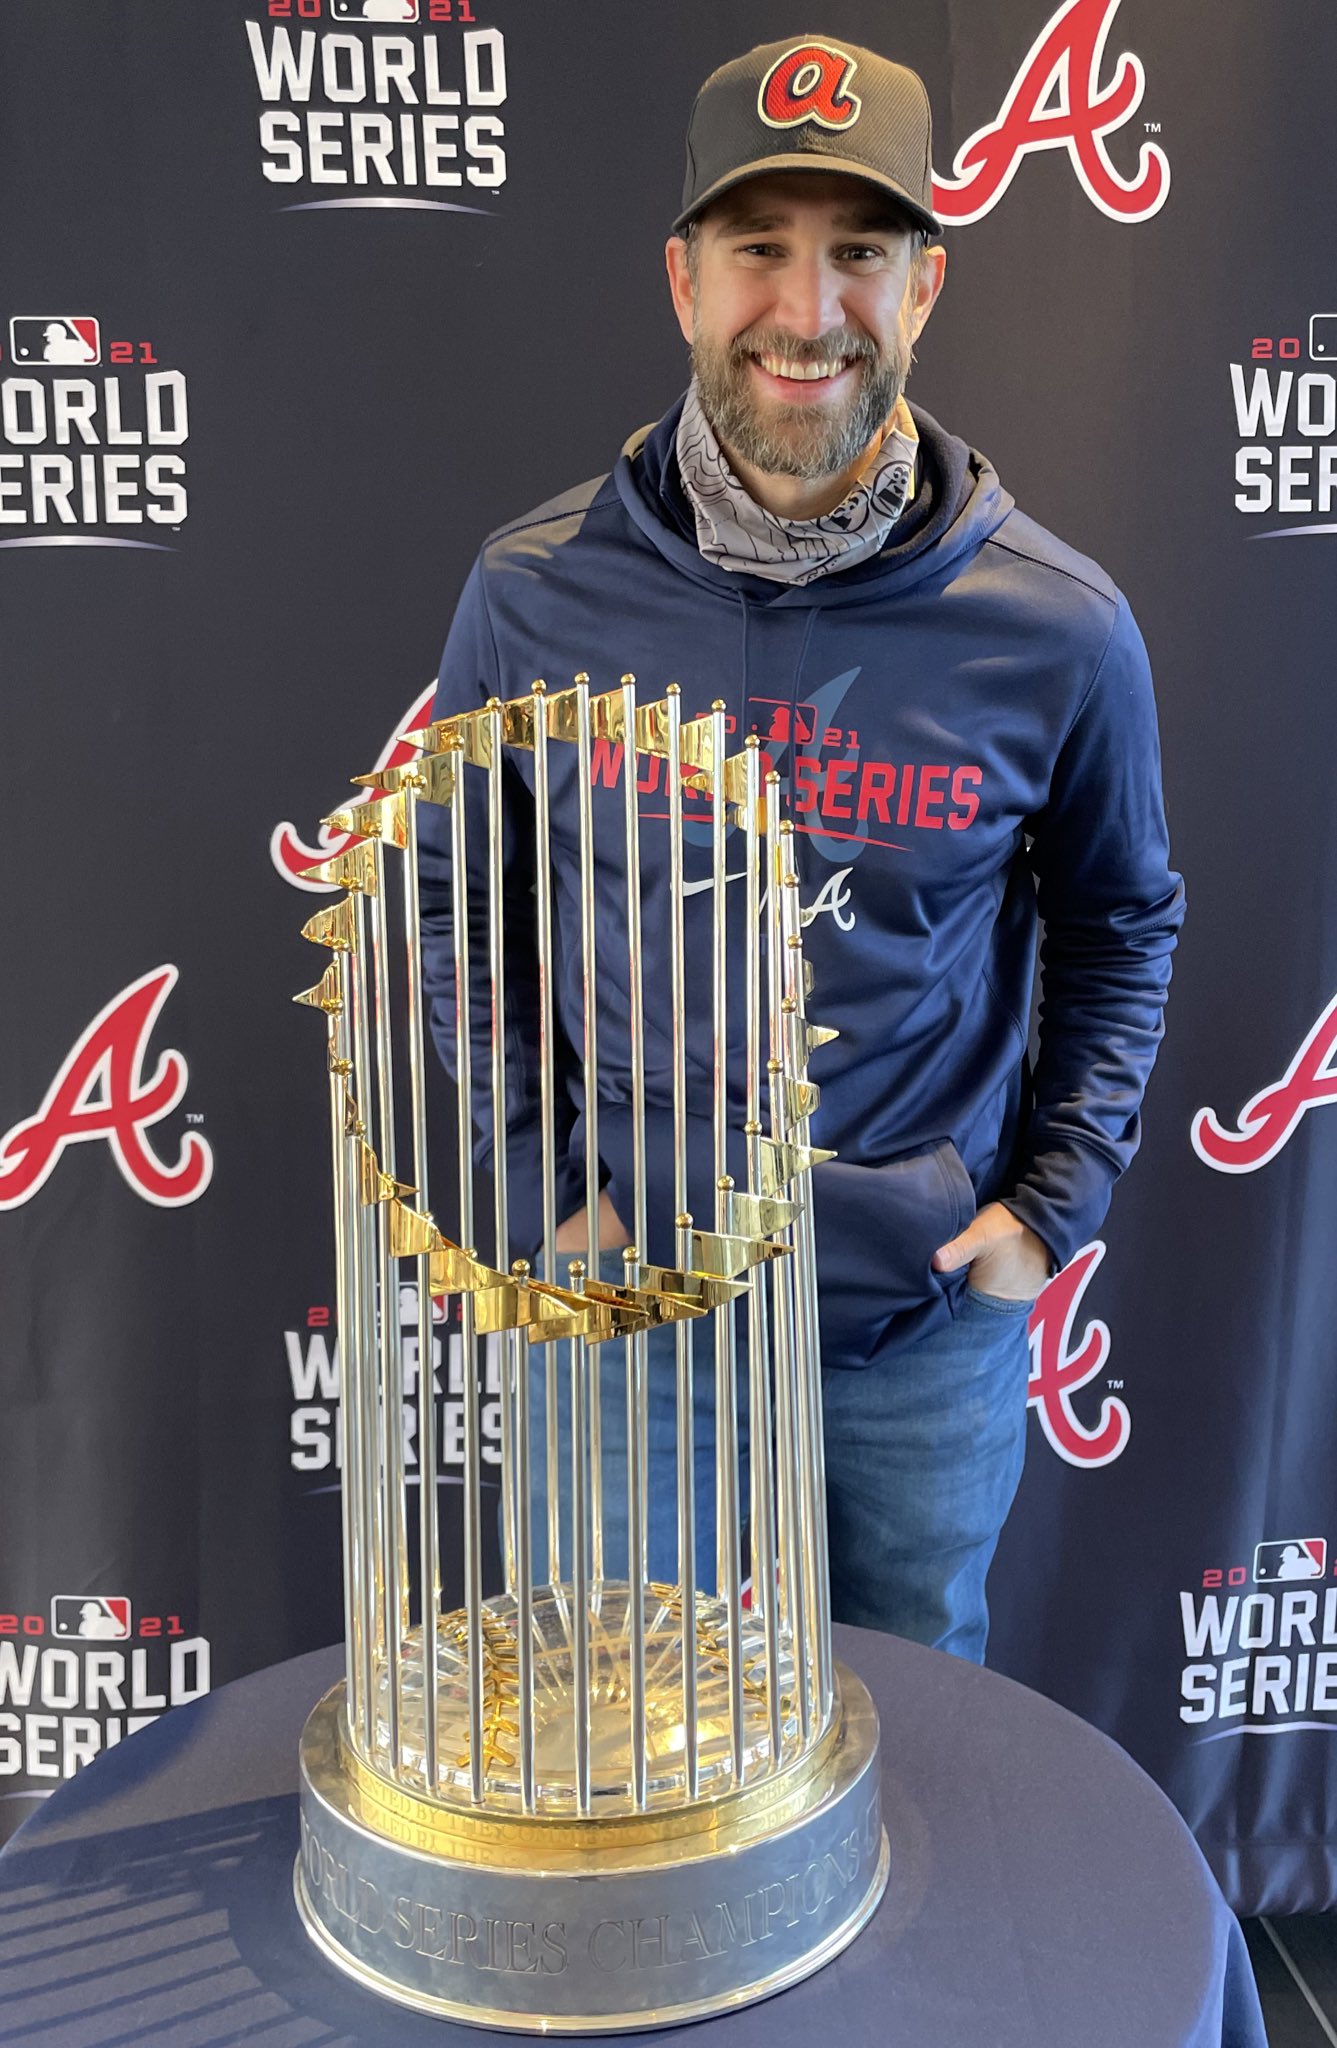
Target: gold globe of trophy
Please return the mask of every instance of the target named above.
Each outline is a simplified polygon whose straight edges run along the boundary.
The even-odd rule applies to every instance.
[[[424,2012],[532,2032],[602,2032],[675,2023],[760,1999],[810,1974],[852,1941],[882,1897],[890,1854],[880,1814],[877,1715],[865,1687],[832,1657],[811,1172],[812,1050],[834,1034],[811,1025],[791,833],[755,739],[726,758],[724,707],[685,723],[677,689],[638,705],[634,677],[599,695],[582,674],[570,688],[497,701],[414,734],[419,758],[354,780],[381,793],[328,819],[358,841],[307,873],[348,892],[303,928],[334,955],[319,985],[297,998],[328,1017],[343,1457],[346,1674],[314,1709],[301,1739],[301,1841],[294,1886],[305,1926],[322,1951],[364,1986]],[[532,755],[544,1232],[540,1278],[508,1255],[505,897],[502,870],[502,777],[508,748]],[[628,969],[635,1212],[622,1285],[598,1281],[598,1106],[592,745],[617,759],[625,831],[621,899]],[[550,755],[575,747],[589,1255],[557,1274]],[[460,1242],[443,1236],[430,1212],[416,816],[424,801],[449,810]],[[714,1228],[688,1216],[683,778],[711,799]],[[676,1243],[647,1247],[642,918],[667,914],[670,957]],[[431,1316],[433,1295],[458,1295],[463,1364],[463,1609],[442,1614]],[[646,1334],[659,1323],[675,1329],[677,1583],[649,1578]],[[490,1109],[496,1167],[489,1265],[476,1248],[470,1010],[485,925],[491,1012]],[[483,1340],[500,1344],[502,1592],[484,1599],[478,1365]],[[642,902],[636,754],[667,760],[669,902]],[[417,1560],[409,1557],[399,1262],[416,1266],[419,1335]],[[693,1390],[714,1375],[715,1582],[697,1585]],[[727,1175],[729,1006],[744,1009],[747,1187]],[[625,1364],[626,1460],[611,1478],[603,1452],[600,1345],[618,1345]],[[746,941],[741,990],[726,977],[726,829],[743,847]],[[471,895],[466,788],[486,777],[487,842]],[[612,1485],[626,1552],[615,1575],[603,1564]],[[530,1348],[542,1346],[543,1442],[532,1425]],[[740,1454],[738,1332],[745,1317],[748,1445]],[[746,1576],[739,1505],[744,1456],[750,1502]],[[569,1442],[557,1430],[559,1375],[569,1390]],[[598,879],[605,932],[614,895],[605,864]],[[533,1572],[536,1525],[546,1536],[547,1576]]]

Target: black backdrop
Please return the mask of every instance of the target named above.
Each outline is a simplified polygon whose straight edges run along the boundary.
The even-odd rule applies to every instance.
[[[373,2],[379,21],[341,20],[363,0],[8,0],[0,25],[2,241],[0,504],[6,841],[0,1083],[0,1836],[69,1770],[162,1706],[339,1633],[325,1102],[311,1020],[286,1000],[313,972],[292,872],[352,773],[380,760],[430,683],[454,600],[480,538],[503,519],[609,464],[627,431],[665,409],[685,377],[658,253],[680,189],[682,126],[698,79],[735,51],[793,28],[870,43],[917,66],[933,96],[950,273],[911,387],[916,399],[990,455],[1024,508],[1103,563],[1127,591],[1149,642],[1160,693],[1171,827],[1191,900],[1143,1150],[1102,1235],[1051,1287],[1034,1320],[1036,1418],[1026,1480],[995,1569],[993,1661],[1111,1730],[1171,1791],[1241,1909],[1306,1910],[1333,1904],[1332,1790],[1337,1786],[1337,1485],[1331,1472],[1337,1136],[1328,1045],[1337,1042],[1332,646],[1337,511],[1337,279],[1331,127],[1337,24],[1327,0],[1164,8],[1148,0],[832,0],[818,24],[757,0]],[[297,83],[263,88],[281,36]]]

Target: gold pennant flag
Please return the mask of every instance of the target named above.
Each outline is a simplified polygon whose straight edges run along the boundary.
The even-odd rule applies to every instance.
[[[528,1288],[533,1315],[529,1328],[529,1343],[534,1344],[581,1337],[596,1342],[613,1333],[610,1310],[583,1295],[547,1283],[531,1282]]]
[[[585,1298],[595,1301],[608,1309],[613,1318],[615,1328],[623,1333],[646,1329],[652,1321],[660,1319],[652,1312],[651,1297],[641,1300],[639,1290],[611,1283],[590,1281],[586,1283]]]
[[[621,689],[590,697],[591,736],[613,743],[624,744],[626,735],[625,702]]]
[[[476,1334],[488,1335],[531,1326],[534,1318],[534,1310],[529,1287],[510,1278],[498,1284],[472,1293]]]
[[[579,706],[583,691],[579,686],[589,678],[582,676],[576,679],[576,687],[548,694],[542,698],[546,727],[549,737],[562,741],[576,742],[579,729]],[[590,737],[612,743],[626,743],[625,703],[622,691],[618,690],[588,695]]]
[[[474,712],[457,714],[449,718],[432,722],[429,726],[400,735],[404,742],[419,747],[425,756],[459,750],[472,765],[488,766],[491,757],[490,730],[486,722],[486,712],[481,708]]]
[[[505,745],[532,750],[534,744],[536,700],[533,693],[519,698],[505,700],[500,707],[502,718],[502,738]]]
[[[638,752],[667,758],[669,754],[668,700],[664,699],[651,703],[637,705],[635,715],[636,748]]]
[[[444,753],[423,755],[403,764],[350,778],[354,785],[394,794],[409,786],[414,788],[420,800],[443,804],[452,800],[455,788],[457,748]]]
[[[379,1159],[370,1143],[364,1138],[358,1138],[358,1173],[359,1197],[363,1206],[373,1206],[415,1191],[410,1186],[400,1183],[381,1170]]]
[[[432,1294],[463,1293],[474,1294],[509,1283],[509,1276],[491,1268],[468,1251],[436,1231],[430,1253],[429,1284]]]
[[[634,1288],[624,1287],[620,1291],[628,1303],[633,1305],[643,1317],[653,1324],[669,1324],[702,1316],[708,1308],[693,1297],[676,1294],[671,1291],[638,1286]],[[652,1272],[662,1275],[666,1269],[652,1268]]]
[[[638,1290],[661,1296],[677,1304],[685,1315],[703,1315],[749,1292],[749,1283],[704,1272],[642,1264],[638,1269]],[[680,1315],[676,1314],[664,1320],[678,1320]]]
[[[343,808],[321,822],[328,826],[353,833],[368,840],[378,840],[404,850],[407,844],[407,834],[404,797],[401,792]]]
[[[714,1276],[731,1279],[750,1268],[776,1257],[788,1255],[790,1248],[750,1236],[693,1230],[691,1234],[691,1254],[695,1268]]]
[[[476,711],[458,714],[441,724],[457,737],[459,749],[465,761],[475,766],[489,767],[492,760],[492,731],[490,718],[486,710],[482,708]]]
[[[747,762],[750,749],[726,757],[720,766],[724,800],[731,805],[741,807],[736,821],[741,825],[746,825],[745,811],[747,792]],[[713,788],[715,778],[711,769],[686,777],[688,787],[704,791]],[[693,726],[683,727],[683,741],[694,726],[706,721],[694,721]],[[713,750],[708,748],[708,754],[713,754]]]
[[[806,1019],[796,1021],[792,1028],[793,1038],[797,1043],[799,1059],[805,1063],[814,1051],[838,1038],[840,1034],[837,1028],[810,1024]]]
[[[389,1247],[391,1258],[420,1257],[431,1253],[439,1238],[430,1214],[415,1210],[398,1198],[391,1202],[389,1221]]]
[[[402,743],[419,749],[424,756],[455,749],[458,743],[448,731],[450,720],[433,721],[428,726],[403,732],[399,737]],[[366,778],[351,778],[357,782]]]
[[[370,894],[375,892],[374,858],[370,845],[358,844],[329,859],[302,870],[300,878],[305,881],[329,884],[341,888]]]
[[[714,771],[713,721],[708,714],[683,723],[680,732],[680,759],[684,765],[709,773]]]
[[[303,925],[301,935],[312,943],[323,945],[334,950],[356,951],[356,917],[351,897],[345,896],[317,913]]]
[[[738,1235],[767,1237],[793,1223],[801,1211],[803,1204],[767,1195],[732,1192],[729,1201],[729,1220],[731,1232]]]
[[[787,1122],[792,1122],[808,1118],[816,1111],[820,1101],[820,1088],[814,1082],[797,1080],[786,1074],[781,1080],[782,1097],[786,1108]]]
[[[759,1143],[762,1192],[767,1195],[776,1195],[794,1180],[814,1166],[836,1157],[835,1151],[762,1138]]]
[[[343,1007],[340,991],[340,978],[337,963],[331,962],[320,980],[315,986],[292,997],[294,1003],[320,1009],[328,1015],[335,1016],[341,1013]]]
[[[578,731],[578,706],[582,692],[577,686],[547,694],[543,699],[545,728],[549,737],[561,741],[576,742]]]

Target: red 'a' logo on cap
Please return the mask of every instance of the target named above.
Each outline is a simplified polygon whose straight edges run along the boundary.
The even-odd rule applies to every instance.
[[[210,1146],[195,1131],[184,1135],[175,1165],[165,1164],[148,1143],[147,1127],[167,1116],[181,1100],[187,1081],[187,1066],[179,1051],[164,1050],[147,1080],[144,1073],[150,1035],[158,1015],[178,977],[176,966],[164,965],[139,978],[108,1003],[77,1040],[54,1079],[37,1114],[16,1124],[0,1140],[0,1210],[26,1203],[44,1185],[68,1144],[104,1138],[124,1178],[144,1199],[157,1206],[179,1206],[196,1200],[208,1185],[214,1165]]]
[[[811,120],[834,131],[850,127],[859,116],[863,100],[848,89],[857,65],[845,52],[826,44],[811,42],[794,46],[779,58],[764,78],[757,101],[761,118],[773,128],[790,128]]]
[[[1136,175],[1126,179],[1116,169],[1106,148],[1106,136],[1127,124],[1143,98],[1145,75],[1138,56],[1122,53],[1107,84],[1099,83],[1106,43],[1120,0],[1063,0],[1029,49],[996,119],[971,135],[956,154],[952,178],[932,180],[933,207],[940,220],[950,225],[966,225],[985,216],[1007,191],[1024,156],[1034,151],[1065,147],[1079,181],[1091,202],[1110,218],[1126,222],[1146,221],[1162,207],[1169,189],[1170,169],[1164,153],[1156,144],[1141,144]]]

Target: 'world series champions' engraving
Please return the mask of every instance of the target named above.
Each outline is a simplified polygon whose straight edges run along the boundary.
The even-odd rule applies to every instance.
[[[302,1817],[302,1854],[312,1897],[326,1900],[331,1912],[371,1937],[378,1935],[429,1960],[486,1972],[513,1974],[564,1972],[573,1953],[583,1954],[604,1975],[655,1970],[716,1960],[731,1950],[752,1947],[825,1912],[877,1863],[881,1833],[879,1802],[869,1800],[858,1823],[830,1850],[780,1879],[682,1913],[601,1918],[586,1928],[561,1921],[541,1923],[486,1911],[481,1903],[472,1911],[399,1894],[388,1900],[371,1878],[360,1876],[320,1841],[306,1817]]]

